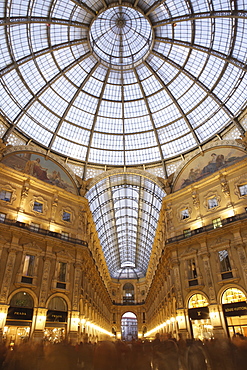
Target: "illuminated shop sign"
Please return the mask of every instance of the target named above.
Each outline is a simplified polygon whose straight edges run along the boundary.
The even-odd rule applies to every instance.
[[[237,302],[229,304],[224,304],[222,305],[225,316],[240,316],[247,315],[247,305],[246,301],[242,301],[244,302]]]
[[[188,309],[189,318],[193,320],[208,319],[209,317],[209,311],[208,307],[198,307],[194,308]]]
[[[55,322],[67,322],[67,312],[62,311],[48,310],[47,312],[47,316],[46,321]]]
[[[9,307],[8,312],[7,319],[12,320],[32,320],[33,314],[33,309],[29,308],[17,307]]]

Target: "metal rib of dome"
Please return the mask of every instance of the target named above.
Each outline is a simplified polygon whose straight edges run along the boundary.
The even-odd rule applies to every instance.
[[[0,4],[1,46],[0,75],[1,111],[10,125],[4,137],[5,141],[15,130],[52,151],[88,164],[119,166],[130,166],[148,164],[159,164],[199,146],[213,138],[232,123],[236,125],[240,133],[244,131],[236,118],[246,103],[247,5],[246,1],[215,0],[211,1],[173,0],[162,1],[132,0],[114,2],[109,0],[5,0]]]

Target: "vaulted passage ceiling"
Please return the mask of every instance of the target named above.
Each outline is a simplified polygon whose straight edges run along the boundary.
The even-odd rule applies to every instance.
[[[166,0],[131,0],[114,2],[109,0],[2,0],[0,5],[1,45],[0,74],[1,109],[11,126],[5,136],[5,140],[15,129],[43,146],[63,155],[90,164],[129,166],[154,163],[161,164],[166,160],[197,147],[213,138],[233,122],[241,133],[242,129],[236,118],[246,102],[247,10],[247,1],[219,0]]]
[[[103,179],[90,189],[87,196],[96,226],[111,277],[116,279],[125,278],[140,278],[145,277],[150,257],[163,197],[166,196],[164,192],[159,186],[149,179],[135,174],[119,174]]]

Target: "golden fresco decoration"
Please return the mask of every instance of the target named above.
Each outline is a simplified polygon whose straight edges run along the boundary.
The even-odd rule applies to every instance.
[[[181,171],[178,175],[175,181],[173,190],[176,191],[202,179],[217,171],[222,169],[235,163],[247,156],[243,150],[231,147],[222,147],[213,148],[205,152],[204,155],[198,155],[191,160]]]
[[[35,177],[40,180],[52,185],[54,185],[65,190],[75,194],[77,193],[75,184],[71,178],[60,165],[59,165],[52,160],[45,157],[38,153],[27,151],[22,151],[9,154],[4,157],[1,162],[5,165],[16,170],[27,174]]]

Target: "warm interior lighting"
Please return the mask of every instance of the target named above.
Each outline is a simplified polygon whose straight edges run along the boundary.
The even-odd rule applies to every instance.
[[[97,331],[101,332],[112,337],[114,336],[114,334],[110,332],[109,332],[106,330],[102,328],[97,325],[94,324],[90,322],[88,322],[87,325],[92,328],[96,330]]]
[[[5,319],[7,314],[3,312],[0,312],[0,320],[4,320]]]
[[[226,211],[225,213],[226,217],[226,218],[233,217],[235,214],[234,210],[231,205]]]
[[[19,222],[27,223],[27,218],[26,220],[25,214],[24,214],[20,211],[19,210],[16,221]]]

